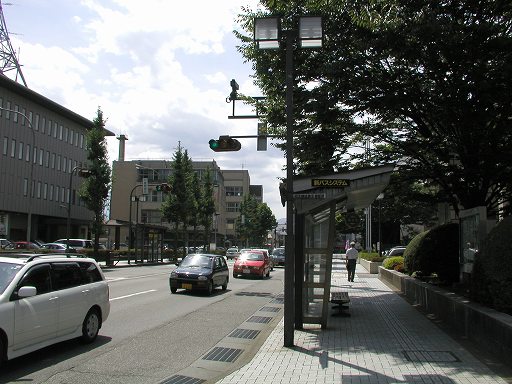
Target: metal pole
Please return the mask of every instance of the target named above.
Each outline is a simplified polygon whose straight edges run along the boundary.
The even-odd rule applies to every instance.
[[[66,249],[66,253],[70,252],[69,251],[70,227],[71,226],[70,222],[71,218],[70,219],[71,207],[71,197],[72,181],[73,175],[78,168],[79,167],[74,167],[71,172],[70,174],[69,181],[69,193],[68,197],[67,216],[67,221],[66,232],[67,236]]]
[[[136,188],[142,185],[140,184],[136,184],[132,189],[130,193],[129,212],[129,237],[128,252],[129,254],[132,247],[132,240],[133,242],[132,235],[132,205],[133,193]],[[128,262],[130,265],[130,258],[128,255]],[[136,262],[136,256],[134,261]]]
[[[284,347],[292,347],[294,343],[294,290],[295,260],[294,244],[293,211],[293,130],[294,126],[293,95],[294,80],[293,65],[293,44],[295,36],[295,31],[291,30],[284,31],[286,42],[286,176],[286,218],[287,234],[285,240],[286,257],[285,262],[284,303]]]

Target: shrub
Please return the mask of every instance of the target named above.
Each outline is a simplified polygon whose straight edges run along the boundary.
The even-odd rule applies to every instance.
[[[410,272],[417,271],[422,271],[424,276],[435,275],[439,276],[439,281],[445,284],[450,284],[459,281],[459,227],[457,223],[450,223],[435,227],[418,235],[412,239],[404,253],[405,268]]]
[[[365,252],[360,252],[359,255],[359,257],[365,260],[372,262],[381,262],[386,258],[382,256],[379,256],[379,254],[375,252],[369,252],[371,253]]]
[[[479,252],[476,253],[470,287],[470,294],[472,299],[497,310],[512,315],[512,249],[510,246],[510,239],[512,236],[512,217],[510,216],[500,222],[492,229],[483,242]]]
[[[383,267],[390,270],[395,270],[396,267],[401,265],[402,270],[403,269],[404,263],[404,258],[401,256],[393,256],[395,257],[390,257],[385,259],[383,262]]]

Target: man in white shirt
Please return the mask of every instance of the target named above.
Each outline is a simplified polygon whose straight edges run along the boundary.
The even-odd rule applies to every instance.
[[[350,282],[354,282],[355,273],[357,258],[358,260],[358,252],[356,248],[355,247],[355,242],[351,242],[350,247],[346,252],[345,256],[346,260],[346,266],[348,273],[348,281]]]

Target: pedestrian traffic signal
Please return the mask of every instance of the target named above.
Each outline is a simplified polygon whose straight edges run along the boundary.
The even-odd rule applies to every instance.
[[[241,148],[241,143],[237,140],[228,136],[220,136],[218,140],[212,139],[209,141],[209,145],[212,150],[216,152],[231,151],[239,151]]]
[[[171,187],[170,185],[166,183],[162,183],[162,184],[156,186],[156,190],[160,192],[169,192],[171,191]]]

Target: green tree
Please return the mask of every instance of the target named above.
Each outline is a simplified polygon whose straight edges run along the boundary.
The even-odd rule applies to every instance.
[[[266,238],[268,231],[272,230],[278,224],[271,210],[266,203],[259,203],[254,196],[248,194],[244,196],[240,209],[240,216],[237,220],[237,225],[239,240],[248,243],[249,246],[255,246],[262,247],[266,242]]]
[[[93,127],[87,133],[87,160],[90,176],[85,179],[79,191],[80,196],[85,203],[86,207],[94,213],[94,218],[92,226],[92,232],[94,235],[94,252],[97,253],[99,248],[99,239],[103,229],[105,210],[108,203],[108,198],[111,185],[111,170],[108,159],[108,154],[105,136],[105,121],[103,118],[103,112],[98,108],[96,117],[93,121]]]
[[[512,169],[509,152],[512,142],[510,123],[512,116],[512,2],[490,0],[469,1],[347,0],[264,0],[265,12],[246,11],[238,20],[245,33],[236,32],[242,43],[239,49],[245,59],[253,63],[256,81],[266,97],[263,106],[269,126],[278,133],[284,131],[284,105],[285,63],[283,50],[257,50],[252,41],[254,16],[280,15],[285,29],[298,27],[297,15],[315,14],[323,17],[325,44],[321,50],[295,50],[294,55],[296,84],[294,90],[297,138],[295,152],[297,172],[307,174],[315,170],[323,172],[386,162],[398,162],[402,176],[436,187],[438,198],[450,203],[455,209],[485,206],[490,210],[499,210],[500,202],[512,199]],[[374,151],[370,157],[356,154],[345,161],[341,161],[350,146],[367,139],[372,140]]]
[[[205,247],[209,241],[212,227],[213,220],[213,216],[216,212],[214,197],[214,186],[211,171],[208,166],[202,180],[200,197],[199,202],[199,223],[203,226],[204,232],[204,237]]]
[[[178,249],[179,240],[181,239],[184,249],[184,257],[187,253],[186,247],[188,241],[187,237],[188,233],[187,228],[191,221],[191,217],[195,212],[194,195],[192,187],[193,175],[193,171],[192,162],[188,155],[187,150],[183,150],[180,145],[173,156],[172,171],[168,181],[171,187],[171,191],[162,204],[162,216],[170,223],[174,224],[175,239],[174,250]]]

